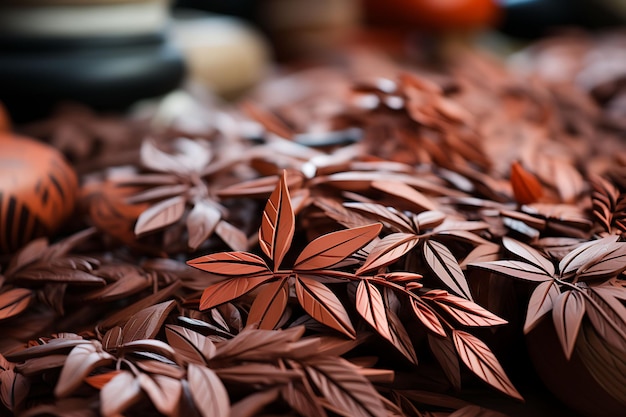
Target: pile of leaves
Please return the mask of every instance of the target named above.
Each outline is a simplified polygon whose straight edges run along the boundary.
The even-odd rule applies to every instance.
[[[120,142],[93,113],[61,118],[65,131],[53,120],[26,127],[45,131],[54,145],[72,143],[62,137],[79,121],[86,143],[106,151],[80,167],[82,188],[76,217],[52,240],[38,239],[5,259],[0,276],[0,398],[5,409],[19,415],[83,415],[250,416],[254,415],[351,416],[503,416],[467,400],[477,389],[504,403],[522,406],[525,386],[514,363],[524,356],[523,337],[542,323],[551,323],[566,361],[576,356],[607,395],[626,407],[623,388],[626,384],[626,242],[625,131],[604,122],[604,110],[577,88],[513,74],[500,63],[475,51],[462,51],[439,68],[415,67],[375,54],[349,50],[342,66],[322,66],[269,80],[236,108],[194,106],[195,113],[207,117],[199,132],[181,121],[193,100],[185,95],[184,106],[162,105],[139,130],[146,133],[138,140]],[[122,166],[112,156],[122,144],[129,150]],[[95,147],[81,150],[86,158]]]

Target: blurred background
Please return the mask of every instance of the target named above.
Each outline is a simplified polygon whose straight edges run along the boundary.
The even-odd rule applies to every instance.
[[[46,116],[61,102],[71,100],[102,110],[123,110],[143,99],[161,96],[190,81],[219,97],[232,100],[251,88],[279,63],[308,62],[319,59],[336,59],[347,47],[374,46],[392,53],[409,54],[412,49],[433,60],[451,43],[479,44],[494,53],[506,56],[526,46],[531,40],[551,34],[585,30],[595,31],[621,27],[626,21],[626,2],[621,0],[289,0],[5,0],[0,6],[0,100],[5,103],[12,118],[20,123]]]

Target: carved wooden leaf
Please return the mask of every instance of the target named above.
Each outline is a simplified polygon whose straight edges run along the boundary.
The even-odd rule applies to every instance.
[[[29,305],[32,299],[33,294],[31,290],[24,288],[13,288],[0,294],[0,321],[17,315],[24,311]]]
[[[141,388],[138,381],[130,371],[122,370],[101,389],[100,394],[100,412],[105,417],[111,417],[121,415],[127,409],[135,403],[141,398]]]
[[[213,232],[221,218],[221,212],[212,204],[211,204],[202,200],[195,203],[193,208],[189,213],[186,220],[187,228],[189,234],[188,241],[188,246],[193,250],[197,249]]]
[[[287,186],[286,171],[284,171],[279,182],[267,201],[263,214],[259,231],[259,243],[263,251],[273,262],[273,270],[277,271],[281,263],[291,244],[295,229],[295,218]]]
[[[166,416],[176,416],[179,405],[179,403],[182,393],[182,386],[181,381],[177,378],[161,375],[149,375],[144,373],[140,373],[137,378],[141,388],[148,396],[157,410]]]
[[[540,319],[553,309],[556,300],[560,293],[558,286],[552,281],[546,281],[539,284],[535,289],[531,295],[527,309],[526,318],[523,330],[525,334],[529,333],[539,322]]]
[[[75,391],[83,382],[85,377],[95,368],[109,364],[114,361],[114,357],[103,350],[101,344],[95,340],[90,343],[81,344],[73,348],[67,358],[58,380],[54,392],[57,397],[66,397]]]
[[[529,263],[543,270],[548,275],[553,275],[555,271],[554,265],[539,252],[533,248],[521,242],[520,242],[506,236],[502,238],[502,243],[505,248],[514,254],[520,257]]]
[[[431,298],[435,303],[460,323],[466,326],[492,326],[506,324],[507,321],[490,312],[474,302],[450,294],[438,292],[437,295]],[[430,295],[426,293],[421,298],[426,298]]]
[[[523,168],[519,162],[514,161],[511,166],[511,170],[510,179],[513,191],[516,201],[520,204],[530,204],[536,202],[543,194],[543,189],[541,184],[535,176]]]
[[[377,243],[373,250],[369,253],[367,258],[363,265],[356,271],[357,275],[383,267],[394,262],[404,255],[416,246],[419,241],[419,237],[414,234],[406,233],[394,233],[386,236]]]
[[[273,278],[273,274],[268,270],[266,274],[236,278],[230,278],[226,280],[210,286],[205,289],[200,300],[200,310],[205,310],[233,300],[251,291],[255,288]]]
[[[364,246],[377,236],[383,226],[379,223],[368,225],[329,233],[319,237],[308,244],[302,251],[296,260],[294,265],[294,269],[300,271],[307,271],[328,268],[340,262]]]
[[[522,397],[511,382],[498,361],[486,344],[474,336],[466,332],[458,330],[452,330],[452,334],[455,346],[459,356],[463,362],[473,373],[493,387],[506,394],[512,397],[523,401]]]
[[[424,256],[427,263],[438,278],[447,286],[456,293],[472,301],[472,298],[467,281],[455,257],[446,246],[436,241],[428,240],[424,245]]]
[[[241,277],[244,276],[253,276],[265,274],[270,274],[270,271],[264,260],[258,256],[247,252],[222,252],[203,256],[187,261],[188,265],[216,275]]]
[[[391,341],[392,337],[390,333],[385,307],[381,293],[374,285],[364,278],[359,282],[356,293],[356,311],[382,336]]]
[[[185,199],[181,196],[176,196],[155,204],[146,210],[139,216],[135,225],[134,232],[137,236],[160,229],[176,222],[181,218],[185,210]]]
[[[248,325],[255,323],[261,329],[269,330],[274,329],[281,319],[287,305],[289,294],[289,287],[287,277],[282,279],[266,284],[257,295],[250,308],[247,321]]]
[[[362,376],[357,373],[353,365],[341,358],[319,357],[307,361],[303,367],[311,382],[329,403],[347,415],[354,417],[370,417],[386,415],[385,409],[379,395],[372,385]]]
[[[554,301],[552,312],[552,316],[556,332],[566,357],[569,361],[572,355],[585,311],[585,305],[584,300],[580,294],[576,291],[567,291],[559,295]]]
[[[441,366],[447,378],[455,389],[460,390],[461,388],[461,373],[459,360],[455,350],[454,345],[451,339],[447,337],[439,337],[428,333],[428,342],[431,351]]]
[[[137,340],[148,339],[154,338],[160,330],[165,320],[169,314],[176,306],[175,301],[167,301],[146,308],[138,312],[128,319],[122,330],[122,342],[126,343]]]
[[[469,266],[477,267],[483,269],[499,274],[508,276],[513,278],[536,282],[552,281],[552,276],[547,275],[545,271],[531,264],[520,261],[503,260],[500,261],[472,263]]]
[[[174,325],[167,325],[165,329],[165,334],[169,344],[186,362],[190,363],[205,364],[215,355],[216,348],[213,342],[203,335],[183,327]]]
[[[225,417],[229,416],[230,410],[230,402],[228,392],[219,378],[214,371],[204,366],[190,364],[188,368],[188,377],[190,392],[198,410],[203,417]]]
[[[299,303],[308,314],[316,320],[346,335],[351,338],[354,338],[356,334],[349,317],[345,309],[335,294],[326,286],[314,280],[303,277],[296,277],[296,293]]]
[[[429,330],[434,333],[443,337],[446,337],[446,333],[444,328],[439,319],[433,310],[425,303],[421,301],[411,297],[410,301],[412,306],[413,311],[420,322]]]

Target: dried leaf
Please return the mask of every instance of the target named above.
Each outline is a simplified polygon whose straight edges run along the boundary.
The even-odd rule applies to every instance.
[[[117,416],[123,413],[141,398],[141,388],[138,381],[132,373],[128,371],[122,370],[101,389],[100,396],[100,412],[105,417],[110,417]]]
[[[458,330],[452,330],[452,334],[455,346],[460,358],[471,371],[488,384],[502,392],[516,399],[523,400],[523,398],[515,388],[505,373],[501,365],[488,347],[480,340],[474,336],[466,332]]]
[[[144,373],[138,375],[137,379],[141,388],[148,396],[157,410],[166,416],[173,416],[177,415],[179,403],[182,393],[182,385],[179,379],[161,375],[154,375],[150,376]]]
[[[626,351],[626,308],[621,301],[612,294],[613,288],[607,288],[607,286],[591,286],[587,292],[590,298],[585,300],[587,316],[598,335],[609,344],[615,348],[622,351]],[[626,290],[621,291],[626,293]]]
[[[138,218],[134,228],[134,233],[138,236],[163,228],[176,222],[182,217],[185,209],[185,199],[181,196],[176,196],[155,204],[143,212]]]
[[[585,305],[584,300],[580,294],[576,291],[569,291],[559,294],[554,301],[552,312],[552,316],[556,332],[566,357],[569,361],[573,352],[579,330],[582,323],[582,319],[585,313]]]
[[[328,268],[340,262],[364,246],[377,236],[383,226],[378,223],[368,225],[329,233],[318,238],[307,245],[302,251],[295,262],[294,269],[300,271],[307,271]]]
[[[18,315],[26,309],[32,300],[32,291],[24,288],[14,288],[0,294],[0,320],[2,320]]]
[[[447,337],[440,337],[428,334],[428,342],[431,351],[441,366],[446,376],[454,388],[457,390],[461,390],[461,377],[460,364],[452,340]]]
[[[180,326],[171,325],[167,325],[165,329],[165,334],[168,342],[173,349],[188,363],[205,364],[215,355],[216,348],[213,342],[206,337],[196,332]]]
[[[189,388],[194,402],[202,417],[227,417],[230,412],[230,403],[228,393],[223,384],[214,371],[206,367],[193,364],[189,364],[188,373]]]
[[[438,278],[447,286],[456,293],[472,301],[472,298],[467,281],[456,259],[447,247],[437,241],[428,240],[424,245],[424,256],[427,263]]]
[[[457,410],[447,417],[506,417],[506,415],[502,413],[473,405],[469,405]]]
[[[540,319],[553,309],[556,300],[560,294],[559,287],[552,281],[546,281],[539,284],[535,289],[531,295],[527,309],[526,318],[524,326],[524,333],[527,334],[538,324]]]
[[[227,276],[235,276],[239,277],[246,276],[255,276],[265,274],[270,274],[270,271],[263,259],[256,255],[245,252],[223,252],[214,254],[202,256],[186,262],[188,265],[211,273],[216,275]]]
[[[213,232],[221,218],[221,212],[212,204],[203,200],[200,201],[195,203],[192,209],[189,213],[186,220],[187,226],[187,230],[189,231],[188,246],[193,250],[197,249]]]
[[[54,392],[57,397],[66,397],[73,393],[83,382],[86,376],[94,369],[100,366],[108,365],[114,361],[114,357],[102,350],[101,344],[95,340],[90,343],[81,344],[73,348],[67,358],[58,380]]]
[[[414,206],[410,209],[413,211],[436,210],[437,208],[435,204],[427,197],[412,187],[403,183],[398,182],[378,181],[372,181],[372,187],[382,191],[392,196],[411,203]]]
[[[225,368],[220,368],[216,370],[217,376],[227,384],[237,384],[254,386],[267,385],[265,386],[281,385],[289,383],[302,377],[297,371],[286,369],[282,369],[274,365],[259,363],[247,363],[239,366],[232,366]]]
[[[354,338],[356,334],[349,317],[345,309],[335,294],[323,284],[308,278],[298,276],[296,279],[296,293],[299,303],[308,314],[316,320],[346,335],[351,338]]]
[[[285,170],[279,182],[268,200],[264,210],[260,229],[259,230],[259,243],[263,251],[273,262],[273,270],[277,271],[281,263],[291,244],[295,229],[295,216],[292,207],[287,184],[287,175]]]
[[[290,383],[281,389],[281,395],[285,402],[300,415],[304,417],[326,417],[327,415],[317,398],[308,384],[298,383]]]
[[[378,333],[386,339],[392,341],[392,337],[390,333],[388,320],[387,319],[386,310],[381,293],[369,280],[364,279],[359,281],[356,293],[356,310]]]
[[[122,334],[123,334],[122,341],[125,344],[132,341],[146,339],[151,339],[155,337],[160,330],[165,320],[169,314],[176,306],[175,301],[167,301],[144,309],[130,317],[123,327]]]
[[[402,213],[392,208],[383,206],[383,205],[372,203],[363,203],[347,202],[343,204],[346,208],[361,212],[367,216],[379,221],[387,227],[390,227],[400,232],[409,233],[413,233],[414,231],[410,219]]]
[[[419,237],[414,234],[406,233],[394,233],[386,236],[378,242],[374,248],[369,254],[365,262],[356,272],[357,275],[383,267],[394,262],[404,255],[416,246],[419,241]]]
[[[523,168],[519,162],[515,161],[511,164],[511,173],[510,178],[513,191],[516,201],[520,204],[530,204],[536,202],[543,194],[543,190],[541,184],[535,176]]]
[[[251,291],[274,277],[268,269],[266,274],[260,275],[237,278],[231,278],[208,287],[203,292],[200,302],[200,310],[205,310],[233,300]]]
[[[257,324],[260,329],[270,330],[275,328],[280,321],[286,308],[289,296],[289,288],[287,278],[265,284],[259,292],[256,297],[250,308],[247,321],[248,325],[253,324]]]

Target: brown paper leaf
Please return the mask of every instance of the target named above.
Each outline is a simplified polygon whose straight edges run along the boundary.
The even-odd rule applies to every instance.
[[[264,211],[259,232],[259,243],[263,251],[273,262],[273,270],[277,271],[281,263],[291,244],[295,229],[295,217],[292,206],[287,185],[286,171],[284,171],[279,182],[267,201]]]
[[[205,289],[200,300],[200,310],[205,310],[233,300],[251,291],[257,287],[273,278],[273,274],[268,270],[266,274],[235,278],[230,278],[226,280],[210,286]]]
[[[254,276],[266,274],[270,274],[270,271],[263,259],[256,255],[245,252],[222,252],[203,256],[187,261],[188,265],[211,273],[216,275],[241,277],[242,276]]]
[[[228,394],[223,384],[213,370],[201,365],[190,364],[188,368],[188,374],[189,388],[194,402],[198,410],[203,417],[225,417],[229,416],[230,410],[230,402]]]
[[[141,389],[138,381],[130,371],[122,370],[101,389],[100,394],[100,412],[105,417],[110,417],[117,416],[123,413],[141,398]]]
[[[188,246],[193,250],[197,249],[213,232],[221,218],[221,212],[212,204],[211,204],[202,200],[195,203],[188,215],[186,221],[189,234],[188,241]]]
[[[261,363],[246,363],[246,364],[217,369],[216,372],[220,379],[227,384],[236,384],[258,386],[262,385],[269,386],[287,384],[302,377],[297,371],[286,369],[282,369],[274,365]]]
[[[329,403],[347,415],[355,417],[365,416],[369,417],[387,415],[379,395],[373,387],[363,376],[359,375],[351,364],[341,358],[319,357],[307,361],[304,365],[304,369],[312,383]]]
[[[108,365],[114,361],[114,357],[102,350],[101,344],[95,340],[90,343],[81,344],[73,348],[68,356],[60,375],[54,391],[57,397],[65,397],[73,393],[83,382],[85,377],[94,369],[100,366]]]
[[[506,417],[506,415],[502,413],[484,408],[474,405],[469,405],[457,410],[447,417]]]
[[[100,390],[116,376],[122,371],[117,370],[116,371],[112,371],[100,374],[89,376],[85,378],[85,382],[89,385],[96,389]]]
[[[284,401],[301,416],[306,417],[327,417],[326,411],[322,407],[320,403],[310,387],[304,384],[289,383],[281,389],[281,395]]]
[[[143,212],[138,218],[134,228],[134,233],[138,236],[163,228],[176,222],[182,217],[185,209],[185,199],[181,196],[176,196],[155,204]]]
[[[323,235],[308,244],[302,251],[296,260],[294,266],[294,270],[301,271],[306,271],[323,269],[331,267],[340,262],[364,246],[377,236],[383,226],[379,223],[333,232]]]
[[[416,246],[419,241],[419,237],[414,234],[406,233],[394,233],[386,236],[378,242],[374,248],[369,254],[365,262],[356,272],[357,275],[383,267],[396,261]]]
[[[560,293],[558,286],[552,281],[546,281],[540,283],[535,289],[531,295],[527,309],[526,318],[523,330],[526,335],[538,324],[540,319],[544,317],[548,312],[552,311],[555,302]]]
[[[545,271],[546,275],[553,275],[555,271],[554,265],[539,252],[533,248],[523,243],[507,237],[503,237],[502,242],[503,246],[512,253],[518,256],[527,262]]]
[[[356,293],[356,310],[378,333],[386,339],[392,341],[392,337],[390,333],[389,325],[382,296],[379,290],[367,280],[365,279],[359,281]]]
[[[14,288],[0,294],[0,321],[17,315],[24,311],[29,305],[32,299],[32,291],[24,288]]]
[[[454,344],[450,338],[446,337],[439,337],[428,333],[428,342],[431,351],[441,366],[445,374],[452,386],[457,390],[461,390],[461,373],[459,360],[455,350]]]
[[[552,316],[556,332],[566,357],[569,361],[573,352],[579,330],[582,323],[582,319],[585,313],[585,305],[584,300],[580,294],[576,291],[568,291],[558,295],[554,302],[552,312]]]
[[[443,337],[447,336],[444,328],[441,322],[431,307],[422,301],[411,297],[410,301],[412,306],[413,311],[420,322],[429,330],[434,333]]]
[[[372,218],[379,221],[387,227],[390,227],[400,232],[407,233],[413,233],[414,231],[410,219],[402,213],[392,208],[386,207],[382,205],[373,203],[367,203],[347,202],[343,204],[345,207],[361,213],[365,216]]]
[[[277,400],[279,398],[280,388],[273,388],[271,389],[257,392],[248,396],[232,405],[230,415],[240,417],[251,417],[259,415],[263,408]]]
[[[29,393],[30,387],[30,383],[25,376],[15,372],[13,369],[7,369],[0,372],[0,398],[4,406],[11,412],[16,412],[22,405]]]
[[[165,334],[168,342],[173,349],[188,363],[205,364],[215,355],[216,348],[213,342],[209,339],[201,334],[180,326],[172,325],[167,325],[165,329]]]
[[[472,301],[472,298],[467,281],[456,259],[447,247],[437,241],[428,240],[424,245],[424,257],[427,263],[434,273],[442,282],[456,293]]]
[[[626,308],[622,302],[616,297],[612,293],[616,288],[604,285],[590,287],[587,292],[591,299],[585,299],[586,311],[588,317],[597,334],[604,340],[615,348],[622,351],[626,351]],[[621,292],[626,294],[626,289],[622,289]]]
[[[289,296],[289,288],[287,278],[279,280],[265,284],[259,292],[256,297],[250,308],[247,321],[248,326],[255,323],[259,329],[273,330],[280,321],[286,308]]]
[[[144,373],[140,373],[137,378],[141,388],[148,396],[157,410],[166,416],[173,416],[177,415],[179,403],[182,393],[182,385],[180,379],[159,375],[154,375],[150,376]]]
[[[535,266],[525,262],[519,261],[501,260],[503,261],[485,262],[473,263],[468,265],[493,272],[499,274],[508,276],[513,278],[536,282],[552,281],[553,277],[547,275],[545,271]]]
[[[372,183],[372,187],[382,191],[392,196],[408,202],[412,205],[411,211],[437,210],[437,206],[426,196],[411,186],[398,182],[374,181]]]
[[[482,326],[486,327],[506,324],[507,321],[490,312],[479,305],[466,299],[442,292],[437,292],[435,296],[429,297],[429,293],[424,294],[421,298],[430,298],[440,307],[449,314],[456,320],[463,325],[468,326]]]
[[[175,301],[166,301],[146,308],[138,312],[128,319],[122,330],[123,335],[122,340],[123,344],[136,340],[151,339],[155,337],[160,330],[165,320],[169,314],[176,306]]]
[[[523,168],[519,162],[515,161],[511,164],[511,170],[510,179],[513,191],[516,201],[520,204],[530,204],[536,202],[543,194],[543,189],[541,184],[535,176]]]
[[[474,336],[466,332],[458,330],[452,330],[452,334],[455,346],[460,358],[471,371],[481,379],[500,391],[512,397],[523,401],[522,397],[506,375],[501,365],[488,347],[480,340]]]
[[[323,284],[308,278],[302,277],[296,277],[296,293],[299,303],[308,314],[316,320],[346,335],[351,338],[354,338],[356,333],[345,309],[335,294]]]
[[[215,234],[221,238],[229,247],[235,251],[243,251],[248,249],[248,240],[246,234],[242,231],[228,222],[220,219],[215,229]]]
[[[407,331],[400,319],[392,310],[386,308],[386,313],[389,325],[389,331],[391,335],[391,341],[394,347],[408,360],[417,366],[418,361],[413,344]]]

